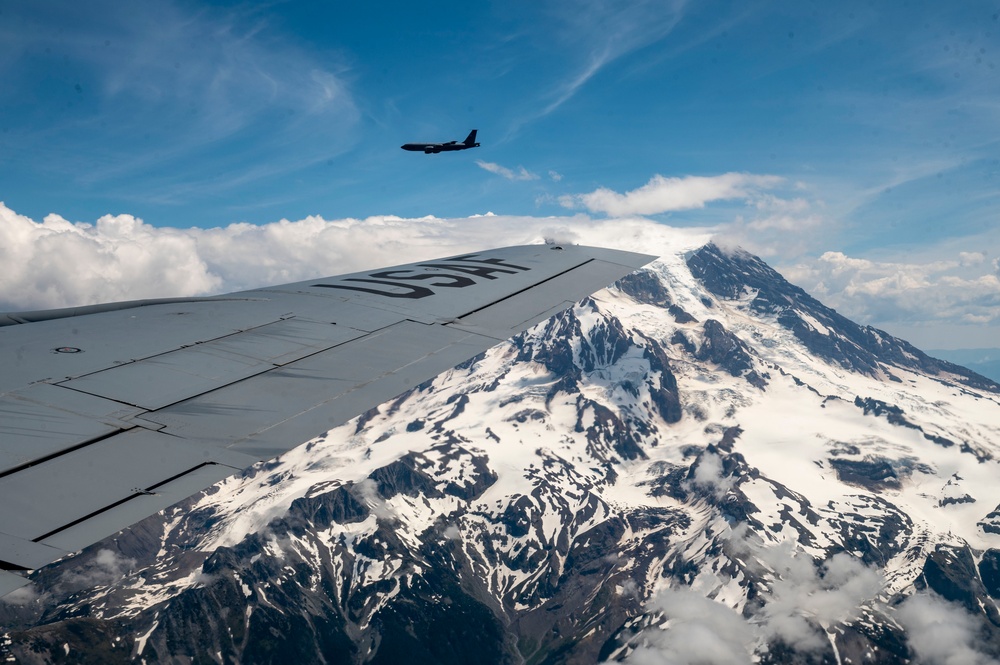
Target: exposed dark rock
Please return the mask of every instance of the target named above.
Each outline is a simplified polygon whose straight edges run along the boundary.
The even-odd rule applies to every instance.
[[[665,462],[658,462],[651,470],[655,475],[653,479],[643,483],[650,487],[649,494],[654,497],[667,496],[682,501],[687,500],[689,493],[687,487],[687,481],[690,474],[690,468],[686,466],[672,465]]]
[[[957,444],[953,441],[945,437],[927,432],[920,426],[913,423],[906,418],[902,409],[897,406],[888,404],[882,401],[871,398],[862,399],[859,395],[854,401],[855,405],[864,410],[865,415],[872,415],[876,417],[885,416],[890,423],[899,426],[915,429],[921,432],[924,438],[943,447],[951,447]],[[993,459],[990,453],[984,450],[974,448],[964,441],[959,444],[959,449],[964,453],[974,455],[980,463]]]
[[[387,499],[399,494],[416,497],[422,494],[429,497],[438,497],[442,496],[434,479],[417,467],[427,463],[420,454],[410,453],[397,460],[372,472],[368,477],[376,483],[378,494]]]
[[[360,522],[367,518],[370,513],[369,509],[345,486],[332,491],[313,496],[297,498],[293,501],[286,517],[285,521],[290,524],[299,521],[305,523],[327,525],[334,523],[346,524]]]
[[[891,462],[883,457],[867,457],[863,460],[859,461],[837,458],[829,459],[830,463],[836,471],[839,480],[846,483],[863,487],[867,489],[878,491],[886,489],[897,489],[902,486]]]
[[[620,280],[615,284],[620,290],[629,295],[638,302],[649,304],[667,309],[677,323],[684,324],[698,321],[694,317],[673,302],[668,291],[654,271],[646,270],[639,270]]]
[[[967,494],[959,497],[946,497],[940,500],[938,505],[942,507],[952,505],[971,503],[975,503],[977,499]]]
[[[488,465],[485,457],[468,455],[471,459],[471,472],[463,476],[464,483],[460,484],[450,480],[444,490],[445,494],[456,497],[467,502],[471,502],[477,499],[498,480],[498,476]]]
[[[505,527],[507,533],[514,538],[519,538],[528,534],[533,522],[533,515],[536,509],[530,497],[522,495],[508,504],[500,519],[500,523]]]
[[[107,622],[92,618],[76,618],[35,629],[30,632],[15,631],[10,634],[15,643],[30,642],[30,650],[11,657],[10,663],[78,663],[82,665],[112,665],[132,663],[130,641],[116,641],[116,637],[127,632],[128,626],[118,621]],[[67,654],[64,645],[72,643],[76,647]]]
[[[520,662],[507,643],[505,628],[488,606],[469,595],[455,579],[445,571],[431,571],[429,579],[414,578],[412,586],[404,580],[400,592],[407,602],[393,603],[376,615],[376,631],[380,636],[377,651],[368,662],[374,665],[395,665],[399,663],[434,665],[445,663],[476,665],[486,662],[502,664]],[[441,598],[448,598],[448,603],[442,603]]]
[[[600,367],[606,367],[611,366],[618,362],[632,346],[631,338],[624,330],[620,322],[615,317],[609,317],[592,328],[590,334],[584,337],[580,345],[580,361],[582,370],[589,373]]]
[[[668,423],[674,423],[679,421],[682,415],[678,386],[676,378],[672,371],[669,359],[662,345],[651,338],[643,336],[644,344],[643,355],[650,365],[650,371],[659,374],[656,383],[650,382],[650,395],[661,417]]]
[[[699,360],[711,362],[726,370],[734,377],[743,375],[750,384],[760,388],[766,387],[766,380],[753,369],[752,352],[746,344],[732,333],[726,330],[722,324],[712,318],[703,323],[704,335],[700,349],[695,353],[695,357]]]
[[[840,519],[833,520],[831,524],[839,533],[841,544],[854,555],[860,555],[862,562],[876,568],[884,567],[892,558],[909,548],[909,536],[913,529],[912,519],[892,503],[880,497],[860,495],[853,498],[864,507],[865,517],[846,511]]]
[[[982,582],[987,593],[994,599],[1000,599],[1000,550],[996,549],[988,549],[983,554],[982,558],[979,563],[978,568]]]
[[[511,417],[511,419],[519,423],[525,423],[530,420],[537,421],[544,421],[547,417],[545,413],[536,409],[525,409],[518,412]]]
[[[1000,626],[1000,613],[992,602],[982,600],[987,595],[987,591],[979,577],[975,563],[968,546],[954,547],[940,543],[926,558],[921,577],[928,587],[947,600],[961,604],[971,613],[975,615],[985,612],[993,626]]]
[[[581,371],[575,362],[574,345],[582,336],[581,324],[571,310],[551,318],[545,325],[545,329],[538,341],[525,342],[517,359],[524,361],[532,360],[543,364],[547,370],[557,377],[571,376],[578,377]]]
[[[689,354],[694,355],[697,353],[697,348],[687,335],[682,332],[683,331],[677,330],[671,338],[671,344],[678,345],[685,349]]]
[[[824,644],[820,649],[799,650],[795,644],[787,642],[781,639],[777,639],[770,644],[768,650],[759,661],[760,665],[835,665],[838,661],[830,645]],[[819,633],[821,627],[806,619],[813,631]]]
[[[373,407],[362,414],[357,420],[357,424],[355,430],[355,434],[357,434],[364,430],[368,423],[381,414],[378,407]]]
[[[626,460],[643,459],[647,457],[637,439],[635,432],[622,421],[620,417],[602,404],[582,397],[578,398],[578,417],[575,430],[585,432],[588,442],[587,450],[596,459],[609,460],[608,447]],[[588,412],[593,412],[593,424],[584,428],[583,421]]]
[[[733,447],[735,442],[744,431],[738,425],[724,429],[723,436],[718,445],[719,449],[723,450],[726,452],[733,452]]]
[[[1000,506],[997,506],[994,510],[987,514],[982,520],[978,522],[978,526],[988,533],[1000,534]]]
[[[675,322],[680,324],[693,323],[697,323],[698,320],[680,307],[676,305],[670,305],[667,310],[673,315]]]
[[[643,269],[634,272],[614,283],[619,289],[639,302],[666,308],[672,304],[672,300],[667,289],[659,278],[652,270]]]
[[[724,367],[735,377],[752,367],[752,359],[746,345],[738,338],[727,330],[716,319],[709,319],[703,324],[704,336],[701,346],[696,355],[697,360],[707,360],[713,363]]]
[[[920,428],[906,419],[903,415],[903,410],[897,406],[888,404],[885,402],[871,398],[862,399],[859,395],[854,402],[857,407],[862,408],[865,415],[872,415],[876,417],[885,416],[888,421],[892,424],[915,429]]]

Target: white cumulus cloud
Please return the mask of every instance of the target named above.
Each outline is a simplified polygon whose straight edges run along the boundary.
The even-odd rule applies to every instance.
[[[132,571],[136,564],[135,560],[108,549],[101,549],[93,556],[88,558],[78,557],[76,566],[69,569],[62,573],[56,586],[59,592],[73,591],[100,585],[109,585],[116,584]]]
[[[607,188],[599,188],[589,193],[563,196],[559,201],[564,207],[571,208],[583,207],[590,211],[615,216],[649,215],[700,208],[713,201],[736,199],[751,199],[756,192],[779,186],[785,181],[777,176],[733,172],[715,176],[700,176],[666,177],[656,174],[646,185],[622,194]]]
[[[650,630],[643,633],[640,641],[626,661],[631,665],[659,665],[663,663],[678,665],[748,665],[753,662],[751,654],[756,637],[754,629],[740,614],[723,604],[707,598],[691,589],[681,588],[663,591],[652,599],[649,608],[663,613],[669,620],[665,630]]]
[[[154,227],[131,215],[104,216],[95,223],[73,222],[52,214],[39,223],[0,204],[0,310],[15,311],[85,305],[100,302],[146,298],[208,295],[371,269],[507,245],[539,243],[547,239],[561,243],[575,242],[639,251],[666,250],[680,243],[691,249],[707,242],[710,236],[706,229],[674,229],[645,220],[593,220],[585,216],[547,218],[483,215],[454,219],[430,217],[409,219],[391,216],[330,220],[315,216],[295,221],[284,220],[262,225],[241,223],[212,229]]]
[[[840,252],[824,252],[817,260],[799,263],[783,270],[787,278],[804,288],[820,300],[859,322],[879,324],[927,322],[1000,324],[1000,279],[982,252],[962,252],[949,259],[920,262],[914,261],[877,261],[852,257]]]
[[[327,219],[317,216],[259,224],[238,223],[211,229],[157,227],[129,214],[103,216],[95,221],[71,221],[52,213],[39,222],[0,204],[0,311],[22,311],[145,298],[209,295],[353,272],[500,246],[544,242],[591,244],[650,253],[693,249],[712,239],[724,246],[741,245],[762,254],[749,240],[764,242],[777,235],[791,236],[775,222],[764,222],[754,231],[743,222],[741,243],[736,224],[710,228],[677,228],[636,217],[595,219],[583,214],[559,217],[480,215],[461,218],[374,216],[362,219]],[[833,251],[788,265],[774,264],[788,279],[857,322],[877,325],[927,348],[936,348],[917,338],[924,331],[947,329],[950,340],[980,333],[985,340],[968,346],[989,346],[1000,323],[1000,280],[992,253],[981,260],[973,249],[962,255],[956,247],[948,260],[876,261]],[[781,202],[767,201],[763,221],[785,213]],[[897,330],[904,322],[910,329]]]
[[[896,616],[906,632],[908,643],[915,653],[917,665],[999,665],[1000,661],[981,652],[979,648],[980,640],[976,621],[964,608],[932,594],[919,594],[910,597],[899,606]]]
[[[675,663],[679,665],[732,665],[756,662],[755,655],[775,642],[782,642],[801,652],[819,653],[829,648],[829,639],[824,631],[857,619],[865,607],[875,605],[883,584],[882,575],[848,554],[839,553],[820,563],[790,543],[767,545],[744,524],[731,531],[727,545],[732,555],[744,562],[768,583],[769,591],[741,611],[712,598],[726,584],[720,578],[713,589],[713,574],[700,575],[699,588],[680,588],[663,590],[653,597],[646,609],[667,619],[662,626],[641,631],[632,641],[633,651],[626,660],[629,664]]]
[[[725,475],[722,457],[713,451],[706,451],[701,457],[694,469],[694,474],[690,484],[711,492],[717,499],[721,499],[735,484],[736,478]]]

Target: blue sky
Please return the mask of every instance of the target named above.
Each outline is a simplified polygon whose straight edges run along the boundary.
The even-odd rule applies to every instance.
[[[996,232],[1000,170],[1000,5],[995,2],[724,2],[364,2],[69,2],[0,0],[0,199],[12,211],[36,221],[51,213],[89,224],[104,215],[132,215],[155,227],[221,227],[237,222],[259,225],[316,215],[328,219],[379,215],[461,217],[485,213],[539,217],[636,215],[677,226],[742,224],[745,242],[826,298],[844,297],[816,267],[829,252],[879,265],[869,283],[905,266],[958,262],[947,276],[979,280],[1000,251]],[[729,195],[713,194],[692,204],[607,208],[589,194],[615,194],[737,173],[752,177]],[[399,150],[403,142],[459,139],[478,127],[481,149],[431,156]],[[977,317],[954,325],[996,325],[982,310],[1000,310],[1000,296],[984,283]],[[752,225],[769,200],[788,212],[789,223]],[[882,311],[867,311],[870,321],[890,321]]]

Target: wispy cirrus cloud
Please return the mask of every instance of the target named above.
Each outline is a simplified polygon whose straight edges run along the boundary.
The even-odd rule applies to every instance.
[[[511,169],[492,162],[488,162],[481,160],[476,160],[476,164],[481,168],[489,172],[499,175],[508,180],[513,181],[525,181],[538,180],[540,176],[527,170],[523,166],[519,166],[515,169]]]
[[[551,114],[568,101],[606,66],[628,54],[658,41],[668,36],[683,17],[686,0],[642,0],[626,3],[616,3],[605,0],[586,0],[582,2],[568,3],[555,1],[542,5],[541,11],[547,20],[539,22],[546,31],[538,37],[547,45],[558,44],[562,54],[570,53],[571,63],[568,71],[540,95],[538,108],[515,122],[513,131],[526,124]]]
[[[622,193],[602,187],[589,193],[563,196],[558,201],[566,208],[584,208],[592,212],[603,213],[611,216],[652,215],[668,212],[702,208],[712,201],[749,198],[759,191],[775,187],[783,183],[784,179],[777,176],[742,173],[728,173],[717,176],[700,176],[666,177],[657,174],[646,184],[639,188]]]
[[[47,0],[6,7],[0,26],[0,60],[18,65],[0,66],[0,80],[36,102],[30,112],[4,114],[4,150],[17,156],[22,168],[63,173],[73,184],[86,188],[109,186],[136,199],[184,201],[242,187],[319,162],[348,147],[354,139],[351,130],[360,117],[347,83],[345,67],[334,58],[307,51],[271,28],[261,14],[246,6],[230,10],[198,9],[169,0],[153,0],[138,6],[121,6],[109,0],[99,0],[84,7]]]

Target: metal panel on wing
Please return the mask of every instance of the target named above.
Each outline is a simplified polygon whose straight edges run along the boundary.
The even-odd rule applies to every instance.
[[[159,485],[150,493],[131,496],[128,500],[108,508],[86,520],[70,525],[45,538],[42,543],[60,549],[76,551],[115,533],[206,488],[211,486],[238,472],[235,468],[220,464],[204,464]]]
[[[36,461],[103,436],[132,427],[127,419],[142,412],[140,409],[44,383],[39,383],[0,397],[0,474],[22,465]]]
[[[164,433],[216,443],[263,459],[268,459],[328,430],[493,345],[495,340],[461,331],[403,321],[379,332],[290,364],[278,370],[148,414],[145,419],[165,426]]]
[[[29,580],[19,575],[2,570],[0,570],[0,597],[5,596],[10,593],[29,584]]]
[[[5,558],[0,559],[0,564],[25,569],[36,569],[68,554],[70,550],[66,550],[0,532],[0,550]]]
[[[252,330],[99,372],[59,384],[64,387],[152,410],[160,408],[270,370],[275,367],[365,335],[346,326],[294,321],[282,321]]]
[[[171,478],[185,474],[202,465],[213,461],[214,451],[204,446],[140,428],[136,428],[0,478],[0,504],[5,508],[0,514],[0,533],[30,540],[35,540],[141,493]],[[250,464],[252,459],[227,453],[239,461],[229,474]]]
[[[0,393],[18,389],[40,380],[53,381],[80,376],[236,333],[278,320],[269,310],[275,307],[268,302],[246,299],[220,301],[205,300],[189,303],[162,304],[0,328],[2,343],[4,370],[0,375]]]

